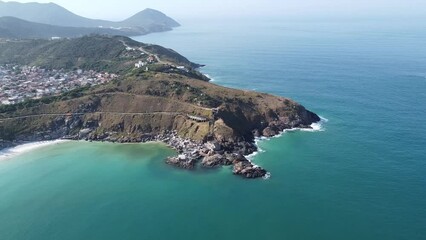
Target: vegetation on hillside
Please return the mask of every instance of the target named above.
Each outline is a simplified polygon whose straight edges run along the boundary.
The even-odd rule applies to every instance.
[[[0,42],[0,64],[9,64],[32,65],[50,69],[66,69],[70,70],[77,69],[101,71],[121,74],[128,73],[134,68],[134,64],[146,57],[137,51],[127,49],[126,45],[130,45],[135,48],[143,47],[146,51],[156,55],[168,62],[178,65],[188,66],[189,68],[201,66],[194,63],[172,50],[158,46],[145,44],[137,42],[126,37],[118,36],[113,37],[98,35],[92,35],[74,39],[48,40],[27,40]]]
[[[74,134],[82,129],[89,128],[98,133],[113,132],[125,136],[145,134],[157,134],[167,131],[175,131],[182,137],[201,140],[213,137],[220,141],[253,140],[256,132],[263,132],[269,136],[273,135],[284,129],[294,127],[305,127],[314,122],[320,120],[318,116],[291,100],[266,94],[227,88],[195,79],[199,73],[190,68],[198,66],[172,50],[158,46],[139,43],[125,37],[88,36],[76,39],[67,39],[51,41],[45,40],[32,40],[0,43],[0,64],[18,64],[35,65],[47,68],[82,69],[119,73],[120,77],[105,85],[99,85],[93,88],[81,88],[56,96],[28,101],[15,105],[0,107],[0,121],[3,127],[0,131],[0,139],[28,139],[37,133],[40,139],[61,137],[67,131],[63,132],[64,127]],[[146,58],[148,54],[160,59],[162,63],[148,65],[151,70],[135,67],[135,63]],[[184,66],[183,70],[174,72],[172,65]],[[200,118],[205,120],[198,121],[190,116]],[[77,116],[67,115],[75,112]],[[17,121],[16,117],[25,116]]]

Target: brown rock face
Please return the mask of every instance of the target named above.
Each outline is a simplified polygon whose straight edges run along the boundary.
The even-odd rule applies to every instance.
[[[320,120],[317,115],[307,110],[302,106],[290,100],[272,95],[226,88],[206,82],[175,75],[157,73],[150,80],[126,79],[113,84],[88,90],[77,97],[67,100],[53,101],[46,104],[41,103],[27,108],[22,108],[18,111],[0,112],[0,117],[8,118],[12,117],[38,115],[34,118],[28,117],[19,120],[20,126],[12,119],[3,122],[4,132],[8,132],[8,139],[30,137],[34,132],[45,133],[54,132],[61,128],[68,128],[68,134],[72,135],[85,128],[89,128],[98,134],[109,132],[125,135],[158,134],[164,131],[175,131],[182,137],[200,141],[213,138],[223,145],[238,142],[252,142],[256,134],[270,137],[285,129],[296,127],[307,127],[311,124]],[[55,122],[56,117],[51,114],[63,114],[64,118],[68,114],[75,113],[72,126],[65,121]],[[200,122],[189,119],[188,115],[201,117],[207,120]]]
[[[266,94],[258,94],[253,96],[250,92],[244,92],[246,97],[239,97],[230,102],[224,103],[219,109],[217,116],[223,123],[221,128],[218,128],[218,132],[221,139],[235,139],[236,141],[243,139],[247,141],[251,141],[255,137],[263,136],[270,137],[278,134],[285,129],[296,128],[310,128],[311,124],[321,120],[316,114],[309,111],[299,104],[291,100]],[[233,131],[227,130],[225,126]]]
[[[263,136],[267,137],[271,137],[277,135],[278,133],[277,131],[278,129],[275,130],[270,127],[268,127],[264,129],[262,133],[263,135]]]

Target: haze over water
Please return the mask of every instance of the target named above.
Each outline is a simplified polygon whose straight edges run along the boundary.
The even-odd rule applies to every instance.
[[[272,172],[270,180],[246,180],[231,175],[229,168],[207,171],[190,172],[179,170],[164,164],[163,159],[174,152],[158,144],[130,145],[72,142],[45,147],[0,161],[0,239],[255,239],[423,239],[426,234],[426,149],[426,130],[421,125],[426,116],[426,29],[424,25],[397,21],[321,22],[293,22],[277,20],[259,21],[234,21],[230,23],[183,21],[182,27],[171,32],[154,34],[136,38],[140,41],[154,43],[172,48],[193,61],[208,65],[202,70],[213,78],[215,83],[231,87],[260,91],[290,97],[329,120],[320,132],[289,132],[280,137],[258,143],[262,151],[253,159],[257,164]]]

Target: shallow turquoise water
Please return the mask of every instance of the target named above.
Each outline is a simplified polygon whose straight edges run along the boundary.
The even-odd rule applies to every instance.
[[[194,61],[208,65],[202,70],[214,78],[217,84],[266,92],[291,97],[329,120],[321,132],[292,132],[259,144],[263,152],[256,156],[255,162],[271,171],[272,177],[268,180],[247,181],[231,175],[229,168],[210,171],[188,172],[164,165],[163,159],[174,152],[159,145],[122,145],[91,143],[69,143],[41,148],[0,163],[0,239],[248,239],[423,239],[426,234],[426,130],[421,126],[426,116],[426,27],[420,23],[368,22],[317,23],[274,21],[235,23],[227,24],[205,22],[183,22],[183,27],[171,32],[139,37],[140,41],[156,43],[173,48]]]

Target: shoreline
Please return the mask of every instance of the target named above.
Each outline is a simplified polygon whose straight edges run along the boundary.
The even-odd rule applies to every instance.
[[[0,149],[0,161],[8,159],[22,154],[30,152],[34,150],[49,146],[55,145],[72,142],[91,143],[97,143],[114,144],[117,142],[105,141],[93,141],[81,140],[59,139],[55,139],[57,140],[35,141],[16,143],[14,145],[6,147],[7,148]],[[122,143],[117,144],[164,144],[164,142],[158,141],[149,141],[147,142]],[[171,146],[166,144],[168,148]]]
[[[287,131],[294,131],[297,127],[306,131],[316,131],[318,126],[314,124],[322,120],[318,116],[293,100],[269,94],[229,88],[207,83],[215,80],[206,73],[191,70],[204,66],[191,62],[176,52],[158,46],[159,50],[153,50],[153,57],[157,58],[157,62],[162,63],[155,53],[165,51],[161,54],[177,61],[170,61],[178,65],[191,66],[190,71],[169,72],[165,71],[154,71],[146,76],[137,74],[128,78],[124,75],[115,83],[96,90],[79,91],[63,98],[21,105],[24,110],[17,113],[20,106],[2,110],[5,127],[0,137],[12,140],[8,141],[0,140],[0,149],[28,142],[32,142],[59,139],[95,141],[94,142],[141,143],[156,141],[162,142],[177,151],[178,155],[166,158],[166,163],[184,169],[194,169],[199,165],[205,168],[216,168],[222,166],[233,166],[233,174],[248,178],[258,178],[266,176],[268,172],[245,157],[259,151],[255,137],[276,137]],[[126,41],[142,49],[146,45],[134,43],[123,37],[100,37],[84,39],[96,47],[99,41],[129,47]],[[16,125],[21,124],[18,120],[22,121],[22,130],[16,132]],[[127,57],[126,54],[108,58],[112,61],[120,57]],[[9,154],[17,151],[16,148],[3,151]],[[127,64],[116,66],[125,71]],[[40,118],[40,121],[32,121],[34,117]],[[129,110],[119,112],[122,107]],[[135,108],[139,112],[129,112]],[[135,80],[147,80],[148,84],[144,82]],[[41,115],[30,115],[36,112]],[[204,81],[190,81],[198,79]]]
[[[228,166],[233,165],[233,174],[240,175],[246,178],[258,178],[269,179],[272,174],[253,162],[257,154],[266,152],[258,146],[261,141],[268,141],[272,138],[277,138],[282,136],[287,132],[299,131],[312,132],[324,131],[323,125],[329,120],[321,116],[321,121],[310,124],[310,128],[297,128],[285,129],[275,136],[269,137],[256,137],[253,143],[245,142],[241,142],[238,144],[247,144],[242,147],[234,146],[226,151],[223,148],[222,144],[212,141],[204,143],[182,138],[178,136],[176,132],[170,132],[154,136],[150,138],[138,141],[129,141],[119,142],[106,139],[66,139],[62,138],[54,140],[25,142],[11,142],[10,145],[0,150],[0,161],[9,159],[15,156],[32,151],[39,148],[74,141],[89,142],[98,142],[127,144],[143,144],[148,143],[161,144],[165,144],[170,148],[175,150],[177,154],[166,159],[165,163],[179,168],[191,170],[195,169],[196,164],[200,164],[202,168],[213,169],[222,166]]]
[[[24,153],[30,152],[36,149],[42,148],[48,146],[59,144],[71,141],[72,140],[61,139],[57,139],[55,140],[42,141],[26,142],[18,143],[14,143],[10,146],[2,149],[0,149],[0,161],[9,159],[10,158],[17,156]]]

